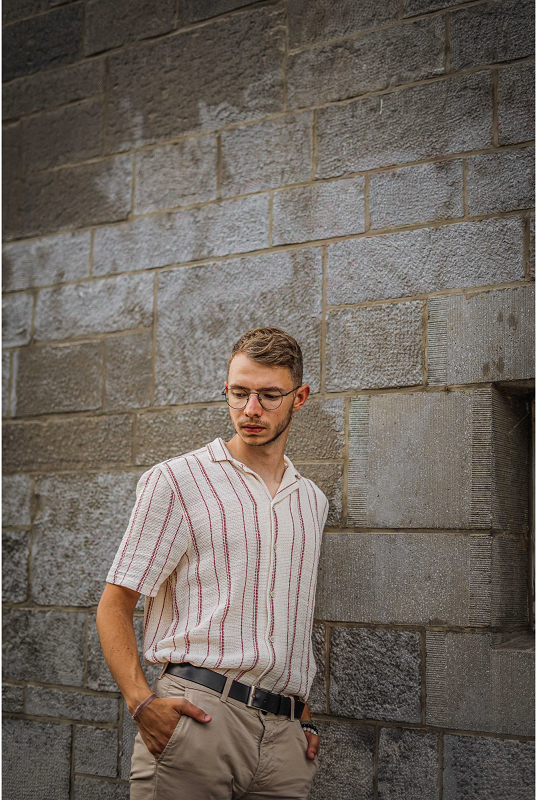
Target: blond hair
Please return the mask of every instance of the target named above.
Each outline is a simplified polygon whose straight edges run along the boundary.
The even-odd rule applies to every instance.
[[[228,372],[232,360],[237,354],[242,353],[254,361],[272,366],[288,367],[295,387],[302,385],[303,367],[303,361],[301,348],[293,337],[276,327],[260,327],[246,332],[233,346],[228,362]]]

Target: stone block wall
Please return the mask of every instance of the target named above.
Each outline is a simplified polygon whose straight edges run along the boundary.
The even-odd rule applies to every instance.
[[[312,397],[294,420],[287,453],[330,497],[330,514],[323,542],[313,639],[319,671],[309,700],[323,735],[312,800],[496,800],[533,798],[533,656],[528,585],[531,531],[534,256],[533,3],[528,0],[200,0],[4,0],[3,257],[4,790],[7,800],[46,796],[54,800],[126,799],[134,727],[100,652],[94,617],[108,568],[129,518],[137,478],[149,465],[232,433],[221,392],[230,346],[246,329],[275,324],[294,334],[302,345]],[[135,625],[140,642],[143,609],[140,602]]]

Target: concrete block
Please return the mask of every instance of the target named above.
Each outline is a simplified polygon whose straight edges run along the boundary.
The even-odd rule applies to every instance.
[[[23,713],[24,707],[24,688],[21,686],[2,684],[2,709],[4,712]]]
[[[23,173],[27,173],[59,166],[63,164],[81,161],[100,155],[103,135],[103,102],[100,98],[45,112],[22,121],[22,157]]]
[[[82,279],[89,275],[90,232],[77,232],[57,235],[35,240],[16,242],[4,245],[2,262],[4,291],[11,291]]]
[[[70,719],[104,722],[116,722],[118,718],[118,700],[111,698],[41,687],[27,686],[27,700],[26,713],[39,716],[62,717]]]
[[[7,0],[2,5],[2,21],[4,25],[22,18],[34,15],[42,12],[48,10],[53,3],[49,0]]]
[[[469,214],[479,214],[531,207],[535,202],[535,149],[531,147],[503,153],[475,156],[468,159],[468,176],[467,181]]]
[[[128,224],[97,230],[95,237],[93,275],[99,275],[135,269],[145,269],[216,256],[247,252],[268,247],[268,195],[257,195],[162,215],[143,218]]]
[[[327,355],[326,386],[329,391],[414,385],[422,383],[421,347],[422,305],[420,301],[330,311],[327,316],[327,332],[326,349]]]
[[[325,400],[310,398],[300,411],[294,414],[291,426],[291,430],[286,448],[286,454],[292,459],[301,460],[336,459],[342,457],[345,443],[344,430],[344,402],[341,398]]]
[[[343,524],[342,517],[342,498],[343,466],[339,464],[295,464],[301,475],[312,480],[322,490],[329,500],[329,510],[326,525],[329,527],[336,527]]]
[[[29,721],[21,719],[3,719],[3,774],[2,785],[6,797],[16,798],[42,797],[46,786],[46,797],[52,800],[61,800],[69,796],[70,780],[70,756],[72,732],[70,726]]]
[[[19,171],[20,151],[20,124],[16,124],[2,127],[2,202],[3,222],[2,239],[8,240],[14,237],[16,231],[17,199],[17,180]]]
[[[326,711],[326,689],[325,685],[326,667],[326,661],[325,657],[326,649],[326,629],[324,625],[314,625],[312,632],[312,642],[316,665],[317,670],[307,699],[309,708],[312,713],[324,714]]]
[[[495,649],[492,634],[453,633],[436,631],[427,633],[426,683],[427,687],[427,723],[434,726],[533,736],[534,714],[534,652],[521,650]]]
[[[28,470],[52,471],[57,470],[118,466],[131,463],[132,420],[126,414],[107,417],[65,419],[60,421],[17,423],[6,425],[3,437],[3,449],[4,469],[9,472]]]
[[[86,613],[10,609],[3,612],[3,673],[6,678],[20,680],[38,680],[42,682],[72,686],[82,686],[84,671],[84,662]]]
[[[317,177],[323,178],[446,154],[486,147],[490,145],[492,132],[491,89],[489,73],[481,72],[413,87],[385,95],[362,99],[345,105],[329,106],[318,111],[318,160]],[[459,124],[464,117],[465,125]]]
[[[32,416],[42,414],[100,409],[102,404],[103,364],[103,342],[89,342],[80,344],[55,347],[32,347],[22,349],[19,354],[16,384],[17,394],[17,401],[12,410],[15,416]]]
[[[134,747],[134,741],[138,728],[123,700],[123,722],[121,734],[120,755],[121,759],[120,772],[120,777],[125,780],[129,780],[130,776],[131,760]]]
[[[32,557],[32,595],[43,604],[58,604],[70,606],[89,606],[97,604],[104,588],[107,574],[128,523],[135,497],[135,490],[139,473],[98,473],[94,474],[53,476],[36,479],[36,493],[39,503],[39,510],[35,518]]]
[[[522,224],[519,217],[492,219],[362,238],[334,243],[328,246],[327,301],[332,305],[356,303],[405,296],[467,286],[477,286],[524,279]]]
[[[150,385],[152,370],[152,338],[151,333],[133,333],[126,336],[108,338],[106,344],[106,409],[113,409],[138,408],[150,405]]]
[[[462,295],[449,297],[433,298],[428,302],[429,313],[428,332],[428,361],[429,381],[430,385],[459,384],[486,381],[524,379],[534,377],[534,286],[484,292],[467,298]]]
[[[462,185],[462,161],[457,159],[427,164],[372,175],[370,181],[369,203],[372,228],[382,228],[394,225],[404,225],[416,222],[457,217],[464,215]]]
[[[2,593],[3,601],[17,603],[26,601],[28,597],[28,570],[30,535],[29,531],[22,531],[2,530],[2,552],[3,570]]]
[[[530,140],[535,137],[535,67],[533,62],[508,66],[499,70],[498,75],[499,121],[499,144],[505,144]]]
[[[10,403],[10,391],[11,383],[10,385],[11,373],[11,352],[2,352],[2,416],[11,416]]]
[[[272,240],[275,245],[293,242],[300,242],[363,232],[365,228],[364,215],[364,179],[360,177],[318,184],[276,192],[273,201],[273,221]]]
[[[227,359],[233,345],[245,331],[264,325],[280,327],[295,337],[304,351],[304,379],[315,393],[319,387],[320,324],[322,311],[322,267],[320,249],[305,249],[287,252],[279,252],[248,258],[224,261],[218,264],[164,272],[159,275],[156,380],[156,405],[164,405],[219,400],[227,373]],[[249,302],[238,302],[238,298],[247,298]]]
[[[329,702],[331,714],[362,719],[376,719],[420,723],[420,704],[421,686],[420,669],[421,661],[419,632],[411,631],[338,627],[331,629]]]
[[[4,527],[9,526],[19,527],[20,526],[30,526],[31,522],[30,509],[32,490],[32,483],[30,477],[23,475],[4,475],[2,478],[2,524]]]
[[[494,0],[483,5],[467,8],[453,12],[451,22],[451,70],[459,70],[497,62],[505,62],[534,54],[534,42],[533,31],[535,23],[534,4],[528,0]]]
[[[74,787],[74,800],[129,800],[130,789],[128,785],[112,783],[112,782],[75,776]]]
[[[217,159],[215,137],[211,135],[185,139],[173,144],[141,151],[136,154],[136,173],[135,206],[136,212],[141,214],[168,208],[216,199]]]
[[[414,23],[365,34],[357,38],[325,45],[291,54],[288,61],[288,106],[293,108],[337,100],[420,80],[444,72],[444,20],[440,16]]]
[[[118,734],[116,730],[110,729],[102,729],[77,725],[75,732],[74,767],[75,771],[90,774],[100,775],[110,777],[116,777],[117,773],[118,745]]]
[[[256,0],[204,0],[200,4],[199,0],[183,0],[180,11],[180,21],[183,25],[199,21],[223,14],[227,12],[247,6],[252,4]]]
[[[84,55],[89,55],[118,47],[130,42],[153,37],[172,30],[174,22],[176,6],[174,0],[158,0],[149,4],[144,0],[125,1],[119,0],[111,4],[108,0],[90,0],[86,8],[84,30]]]
[[[38,341],[59,339],[90,334],[112,332],[151,326],[153,321],[153,277],[149,273],[139,275],[127,275],[76,285],[64,286],[41,290],[38,295],[35,316],[35,337]]]
[[[519,800],[534,800],[534,772],[535,746],[533,742],[526,742],[469,736],[445,735],[444,741],[443,800],[457,800],[463,797],[472,797],[472,800],[503,800],[507,797],[515,797]]]
[[[437,782],[438,770],[438,736],[413,731],[392,729],[381,729],[379,743],[379,760],[378,791],[379,800],[406,800],[411,797],[419,797],[425,800],[437,800],[438,794]]]
[[[70,4],[35,17],[22,20],[5,27],[3,38],[3,81],[9,81],[14,78],[48,68],[71,63],[79,59],[82,36],[83,9],[80,4]]]
[[[403,0],[404,11],[402,16],[406,17],[450,7],[459,4],[459,0]]]
[[[212,441],[218,436],[227,441],[233,437],[235,433],[230,421],[228,407],[204,408],[142,413],[137,416],[136,427],[136,464],[149,466],[172,457],[184,454],[197,449]]]
[[[22,236],[35,236],[68,228],[74,228],[124,219],[130,211],[131,203],[132,156],[123,156],[112,159],[30,176],[22,182],[19,203],[18,234]]]
[[[109,670],[103,655],[96,627],[94,615],[90,615],[88,629],[88,660],[87,683],[88,688],[100,691],[118,692],[118,688]],[[162,665],[147,665],[143,660],[143,617],[134,617],[134,626],[139,655],[143,671],[150,688],[162,669]],[[124,721],[127,711],[124,707]],[[142,609],[144,599],[142,595]]]
[[[224,196],[257,191],[310,180],[311,173],[312,113],[290,115],[238,128],[223,131],[221,136],[222,148],[222,164],[221,191]]]
[[[379,27],[385,23],[394,22],[399,14],[396,0],[388,0],[382,3],[376,3],[370,0],[364,2],[356,3],[351,0],[320,0],[314,4],[304,0],[296,0],[289,7],[290,47],[296,48],[346,36],[366,29]]]
[[[32,317],[34,302],[34,297],[30,294],[15,294],[6,296],[2,299],[2,338],[4,347],[16,347],[28,344],[31,337]]]
[[[530,215],[529,226],[529,240],[530,249],[529,258],[529,264],[530,278],[534,280],[535,278],[535,211]]]
[[[117,53],[110,57],[111,86],[108,115],[107,146],[109,152],[164,140],[191,131],[210,130],[247,119],[260,117],[283,110],[281,66],[284,48],[284,9],[279,5],[271,5],[216,20],[209,25]]]
[[[310,800],[354,800],[358,797],[364,800],[373,800],[373,774],[374,728],[336,722],[326,722],[317,720],[316,724],[320,730],[322,745],[318,751],[319,767],[309,795]]]

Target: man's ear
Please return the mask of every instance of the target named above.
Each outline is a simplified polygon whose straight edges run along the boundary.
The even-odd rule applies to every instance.
[[[300,387],[295,396],[293,407],[293,413],[301,408],[309,397],[311,390],[309,385],[305,384]]]

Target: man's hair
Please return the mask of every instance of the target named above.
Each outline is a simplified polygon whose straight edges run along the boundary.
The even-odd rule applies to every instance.
[[[288,367],[295,387],[302,385],[303,367],[303,361],[301,349],[296,340],[290,335],[275,327],[260,327],[244,333],[233,347],[228,362],[228,373],[232,359],[241,352],[254,361],[272,366]]]

